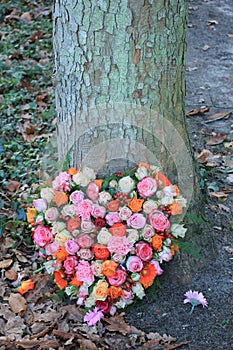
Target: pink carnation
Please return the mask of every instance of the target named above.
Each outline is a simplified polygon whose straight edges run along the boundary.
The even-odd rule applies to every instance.
[[[119,213],[117,212],[111,212],[106,215],[106,220],[108,225],[111,226],[115,223],[121,222],[121,220],[119,216]]]
[[[90,284],[94,282],[94,265],[85,260],[80,260],[77,266],[76,267],[76,276],[79,281],[90,283]]]
[[[70,189],[71,175],[66,172],[61,172],[55,179],[52,183],[52,185],[55,190],[62,191],[70,191]]]
[[[156,180],[150,177],[145,177],[140,181],[139,181],[137,185],[137,189],[139,193],[140,196],[144,198],[148,198],[152,196],[156,193],[157,189],[157,184]]]
[[[83,200],[76,205],[76,214],[82,218],[84,220],[90,220],[92,209],[92,202],[90,200],[86,199],[87,200]]]
[[[108,250],[112,253],[116,253],[123,256],[127,254],[131,249],[133,244],[129,242],[125,236],[112,236],[109,241],[107,246]]]
[[[45,247],[45,245],[49,243],[53,240],[53,236],[52,232],[50,228],[42,225],[38,225],[35,229],[33,233],[33,239],[38,246],[41,247]]]

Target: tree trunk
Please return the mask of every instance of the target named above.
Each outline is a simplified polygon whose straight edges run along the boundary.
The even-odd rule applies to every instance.
[[[70,149],[70,165],[77,167],[88,165],[101,173],[111,169],[117,170],[122,167],[144,161],[159,165],[172,180],[177,182],[183,195],[187,198],[188,207],[193,197],[197,203],[198,195],[191,149],[187,133],[184,108],[185,88],[185,67],[187,0],[54,0],[54,43],[56,103],[58,122],[58,147],[60,159],[64,159]],[[185,265],[186,276],[190,274],[193,264]]]

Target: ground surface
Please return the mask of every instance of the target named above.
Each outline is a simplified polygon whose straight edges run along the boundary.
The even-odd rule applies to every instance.
[[[211,195],[212,192],[220,192],[225,189],[232,190],[233,183],[226,179],[233,170],[233,152],[223,144],[208,146],[207,142],[215,134],[227,134],[226,142],[232,141],[233,135],[229,135],[230,126],[233,122],[232,116],[228,119],[205,123],[206,118],[220,112],[228,112],[233,110],[233,9],[231,0],[214,0],[210,1],[194,0],[189,5],[187,68],[187,89],[186,110],[199,109],[203,106],[210,106],[210,112],[188,117],[189,134],[194,149],[197,155],[205,148],[215,155],[221,155],[217,159],[217,166],[208,167],[206,183],[208,190],[206,209],[207,218],[212,222],[212,228],[218,249],[218,256],[216,260],[208,262],[198,271],[189,285],[183,286],[175,285],[163,275],[161,279],[162,289],[155,289],[155,296],[149,295],[143,304],[137,306],[127,316],[127,320],[144,330],[157,331],[162,334],[167,332],[181,340],[191,340],[189,344],[183,346],[182,349],[203,350],[228,350],[233,349],[233,304],[232,300],[233,286],[233,233],[232,229],[233,213],[233,193],[229,194],[226,201]],[[187,304],[182,305],[183,295],[188,289],[203,291],[209,303],[208,309],[196,308],[191,317],[189,314],[189,308]],[[213,188],[216,182],[219,188]]]
[[[82,321],[82,315],[78,309],[67,301],[62,302],[51,299],[54,283],[42,274],[32,276],[32,269],[38,267],[38,258],[29,239],[25,238],[26,229],[22,224],[23,212],[17,203],[24,200],[30,181],[34,182],[34,175],[22,168],[33,169],[35,161],[50,132],[53,96],[50,79],[48,71],[51,67],[50,26],[48,27],[50,10],[45,1],[27,7],[33,18],[22,21],[21,15],[25,10],[26,2],[18,1],[24,4],[23,10],[12,14],[13,5],[6,9],[5,15],[12,15],[1,25],[2,51],[2,63],[7,74],[2,76],[1,93],[1,110],[4,122],[3,133],[0,143],[1,167],[0,176],[5,192],[1,190],[0,202],[2,211],[0,230],[1,243],[0,260],[1,264],[0,297],[0,349],[121,349],[174,349],[178,347],[185,350],[233,350],[233,309],[232,305],[233,283],[232,269],[233,259],[233,163],[232,156],[233,152],[231,128],[233,121],[232,115],[223,119],[217,119],[233,110],[233,17],[232,0],[190,0],[189,7],[188,50],[187,57],[187,87],[186,108],[187,112],[196,109],[200,110],[202,106],[209,106],[209,112],[190,115],[187,119],[191,142],[197,157],[205,150],[200,162],[201,187],[206,190],[206,216],[215,238],[218,254],[215,260],[207,262],[200,268],[189,285],[176,285],[165,273],[160,277],[161,288],[154,286],[143,301],[125,312],[126,324],[119,316],[106,321],[95,330],[90,330]],[[197,307],[190,317],[190,304],[183,304],[184,293],[190,289],[202,291],[209,303],[209,308]],[[18,299],[14,286],[14,271],[26,279],[32,277],[36,284],[35,290],[28,292],[24,299]],[[5,217],[10,217],[15,223],[4,224]],[[212,118],[211,123],[207,119],[219,112],[223,113]],[[18,181],[7,183],[3,182],[5,178]],[[19,40],[17,36],[21,30],[23,37]],[[27,91],[24,98],[19,91]],[[15,77],[13,83],[9,80],[11,76]],[[20,158],[26,148],[26,156]],[[14,145],[11,140],[14,136]],[[165,334],[172,336],[159,336]],[[5,226],[5,232],[1,230]]]

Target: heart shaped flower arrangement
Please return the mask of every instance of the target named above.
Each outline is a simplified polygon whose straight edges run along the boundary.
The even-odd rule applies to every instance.
[[[49,186],[41,188],[40,197],[33,201],[33,207],[27,209],[27,218],[32,227],[34,243],[38,246],[47,272],[53,274],[57,286],[73,299],[77,299],[77,304],[82,306],[89,311],[84,318],[89,325],[93,325],[106,314],[114,314],[117,309],[121,309],[134,302],[137,298],[142,299],[145,295],[145,291],[163,271],[159,264],[170,261],[178,247],[178,239],[185,236],[186,228],[181,224],[175,223],[174,219],[182,213],[186,200],[180,195],[178,187],[170,182],[157,168],[146,163],[140,163],[138,167],[123,173],[119,172],[106,179],[97,179],[94,171],[89,168],[78,170],[71,168],[67,171],[61,172]]]

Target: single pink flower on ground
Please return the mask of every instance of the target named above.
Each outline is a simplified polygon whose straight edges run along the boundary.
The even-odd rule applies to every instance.
[[[200,304],[204,307],[208,307],[208,303],[206,299],[203,294],[203,293],[196,291],[194,291],[190,290],[184,294],[186,298],[184,301],[184,303],[190,303],[192,304],[192,308],[190,312],[191,315],[193,311],[195,306],[200,305]]]
[[[93,326],[103,318],[104,316],[103,312],[96,307],[94,309],[89,311],[84,317],[84,323],[85,321],[88,325],[89,326]]]

